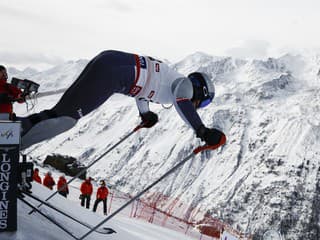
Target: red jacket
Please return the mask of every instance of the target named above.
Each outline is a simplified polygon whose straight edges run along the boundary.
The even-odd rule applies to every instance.
[[[83,195],[91,195],[93,191],[93,187],[90,181],[89,180],[85,180],[81,185],[80,190]]]
[[[18,88],[12,85],[13,84],[8,84],[4,79],[0,80],[0,95],[2,95],[2,97],[0,97],[0,99],[6,96],[9,98],[14,99],[19,98],[21,97],[22,91]],[[0,113],[13,113],[12,102],[1,102],[0,100]],[[17,101],[20,103],[24,102],[23,100],[19,100],[21,101]]]
[[[39,175],[39,172],[35,171],[34,170],[33,176],[33,180],[41,184],[42,183],[41,178]]]
[[[54,180],[51,175],[46,174],[44,179],[43,181],[43,185],[47,187],[52,190],[54,185],[56,184]]]
[[[59,192],[64,192],[69,193],[68,185],[64,186],[66,187],[62,187],[66,184],[67,184],[67,183],[66,179],[62,176],[61,176],[58,181],[57,186],[57,190],[59,190]]]
[[[107,198],[109,192],[107,187],[103,186],[102,186],[98,188],[96,196],[97,199],[103,199],[103,200]]]

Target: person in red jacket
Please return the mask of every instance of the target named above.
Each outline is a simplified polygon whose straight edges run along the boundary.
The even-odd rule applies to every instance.
[[[20,89],[13,85],[8,83],[7,82],[8,77],[6,68],[2,65],[0,65],[0,116],[2,120],[12,120],[13,118],[13,109],[12,104],[15,100],[20,103],[22,103],[25,101],[23,95],[22,96],[23,92]]]
[[[100,182],[100,186],[97,191],[96,198],[93,209],[93,212],[96,212],[97,207],[100,202],[102,201],[103,203],[103,209],[104,215],[107,215],[107,197],[109,192],[104,180],[101,180]]]
[[[43,185],[47,187],[52,190],[53,190],[53,186],[56,184],[53,178],[52,179],[52,175],[50,171],[48,171],[46,175],[45,176],[45,177],[43,181]]]
[[[36,183],[42,184],[42,181],[40,176],[39,175],[39,169],[37,168],[35,168],[33,174],[33,181],[38,182]]]
[[[64,175],[61,175],[58,181],[57,186],[57,190],[59,193],[60,194],[65,197],[67,198],[67,196],[69,193],[69,191],[66,179]]]
[[[84,206],[86,201],[86,208],[89,209],[90,207],[91,196],[93,191],[93,187],[91,183],[91,177],[88,177],[81,185],[80,189],[81,193],[80,197],[81,201],[81,206]]]

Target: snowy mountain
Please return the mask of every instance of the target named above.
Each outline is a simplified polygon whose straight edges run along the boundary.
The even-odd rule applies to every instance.
[[[184,74],[197,70],[208,72],[216,87],[216,97],[212,105],[198,112],[207,126],[221,128],[227,135],[227,144],[217,151],[200,153],[193,158],[174,174],[156,186],[152,191],[171,196],[172,201],[178,197],[184,204],[173,209],[173,213],[189,219],[196,208],[202,210],[196,216],[197,220],[201,220],[206,212],[231,225],[242,232],[253,234],[254,239],[259,239],[267,229],[279,229],[286,239],[320,239],[320,73],[320,55],[286,55],[277,59],[257,60],[249,61],[227,57],[215,57],[201,53],[197,53],[171,66]],[[88,173],[96,179],[107,178],[110,185],[119,190],[133,194],[138,192],[155,180],[202,143],[195,138],[195,134],[183,122],[173,108],[167,109],[152,104],[150,109],[159,114],[159,123],[153,128],[140,130],[93,167]],[[94,112],[80,120],[76,127],[52,139],[33,146],[24,151],[41,164],[47,155],[53,153],[72,156],[85,164],[96,158],[136,126],[140,122],[134,99],[115,94],[111,99]],[[27,75],[41,84],[40,92],[68,87],[86,64],[86,59],[61,65],[47,71]],[[37,104],[31,112],[27,112],[23,105],[15,106],[17,114],[24,115],[48,108],[55,104],[62,94],[39,99]],[[162,209],[167,209],[171,202],[167,200],[160,205]],[[14,72],[14,76],[23,76],[24,73]]]

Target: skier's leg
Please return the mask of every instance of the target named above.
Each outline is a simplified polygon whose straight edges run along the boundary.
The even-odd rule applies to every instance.
[[[86,196],[82,195],[81,200],[81,206],[84,207],[85,203],[85,197]]]
[[[86,198],[87,200],[86,204],[86,208],[89,209],[90,207],[90,203],[91,199],[90,195],[87,195]]]
[[[127,94],[129,91],[134,81],[135,73],[134,67],[135,65],[135,60],[134,55],[116,51],[106,51],[101,53],[93,59],[89,66],[68,89],[53,109],[57,114],[59,116],[67,116],[78,119],[94,110],[106,101],[115,92]]]
[[[42,120],[35,124],[31,123],[29,118],[20,118],[21,123],[22,127],[21,140],[21,148],[22,150],[32,145],[40,142],[44,140],[49,139],[70,129],[75,126],[77,120],[69,117],[56,117],[58,118],[53,118]],[[44,111],[35,115],[43,115]]]
[[[98,199],[96,199],[93,207],[93,212],[96,212],[97,206],[99,202]]]
[[[134,81],[135,73],[134,67],[135,63],[134,55],[115,51],[105,51],[94,58],[83,71],[77,79],[64,94],[54,108],[26,117],[16,119],[22,121],[22,131],[21,149],[26,148],[36,143],[53,137],[68,130],[74,126],[79,118],[91,112],[102,104],[115,92],[128,94],[131,86]]]
[[[104,215],[107,215],[107,199],[103,199],[103,209]]]

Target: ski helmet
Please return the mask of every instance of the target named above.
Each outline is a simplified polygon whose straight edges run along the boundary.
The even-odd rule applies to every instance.
[[[199,106],[198,104],[197,108],[202,108],[206,106],[211,103],[215,95],[215,89],[213,84],[208,75],[204,73],[200,72],[194,72],[190,74],[189,73],[188,77],[191,81],[193,86],[193,96],[191,100],[191,101],[198,100],[200,101]]]

